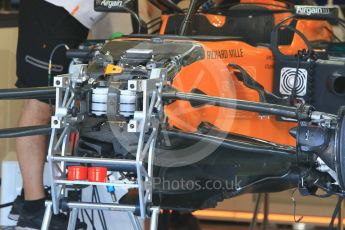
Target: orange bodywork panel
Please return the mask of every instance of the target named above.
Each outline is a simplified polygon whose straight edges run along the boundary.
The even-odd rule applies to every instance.
[[[257,92],[246,87],[242,82],[238,81],[236,77],[227,66],[230,63],[234,63],[243,67],[250,75],[267,89],[272,90],[273,86],[273,57],[270,49],[253,47],[243,42],[235,41],[225,41],[223,42],[206,42],[202,43],[206,55],[205,59],[196,62],[182,69],[173,81],[173,87],[183,92],[191,92],[196,89],[201,91],[207,95],[253,101],[258,101],[259,99]],[[256,113],[241,111],[206,105],[202,106],[194,107],[188,102],[184,101],[177,101],[165,107],[165,112],[170,126],[175,127],[188,132],[195,132],[201,123],[206,122],[211,124],[225,132],[236,133],[261,139],[277,143],[293,145],[296,141],[287,134],[290,128],[294,127],[295,123],[276,121],[275,116],[261,116]]]
[[[193,92],[193,90],[201,91],[207,95],[253,101],[259,101],[258,93],[248,88],[241,82],[236,77],[228,66],[229,63],[238,64],[243,68],[258,82],[265,87],[265,89],[272,92],[273,88],[274,68],[274,58],[271,50],[267,47],[255,47],[241,41],[228,40],[230,41],[223,41],[197,42],[203,45],[205,53],[205,59],[196,62],[183,68],[174,79],[173,83],[173,87],[182,92]],[[288,134],[290,129],[297,125],[292,122],[277,121],[276,116],[262,116],[256,113],[241,111],[206,105],[192,106],[191,103],[184,101],[176,101],[164,107],[169,126],[174,127],[189,132],[195,132],[202,123],[209,123],[224,132],[235,133],[260,139],[276,143],[290,145],[295,145],[296,140]],[[331,27],[328,22],[308,20],[299,20],[295,28],[302,31],[307,38],[311,41],[331,41],[332,38]],[[295,34],[292,43],[288,45],[280,47],[280,51],[287,55],[295,55],[298,50],[305,49],[306,46],[301,38]],[[206,15],[209,21],[216,27],[221,27],[225,21],[225,17],[220,15]],[[162,21],[161,34],[164,34],[169,16],[163,14]],[[275,18],[277,23],[288,15],[285,14]],[[254,2],[249,0],[243,0],[243,2]]]
[[[311,20],[299,20],[296,25],[296,29],[303,32],[305,36],[310,42],[325,41],[331,41],[333,36],[332,33],[332,27],[329,23],[325,21]],[[286,55],[295,55],[297,51],[302,49],[306,49],[307,47],[303,40],[298,34],[294,34],[294,36],[291,45],[285,45],[280,47],[281,52]],[[218,28],[224,26],[226,18],[225,16],[217,15],[213,15],[205,14],[205,15],[212,25]],[[170,15],[162,15],[162,25],[160,31],[160,35],[164,35]],[[278,17],[278,21],[279,20],[285,19],[286,13],[284,17]],[[290,23],[289,19],[286,23]]]

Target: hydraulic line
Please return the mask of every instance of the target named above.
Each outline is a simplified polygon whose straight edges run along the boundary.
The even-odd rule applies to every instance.
[[[34,88],[24,88],[4,89],[0,89],[0,100],[10,100],[29,99],[54,99],[56,94],[56,88],[54,87],[36,87]]]
[[[296,107],[285,106],[267,103],[256,102],[225,98],[217,97],[200,94],[189,93],[185,93],[173,91],[162,92],[162,97],[165,99],[171,99],[182,100],[192,102],[204,103],[204,104],[240,110],[255,112],[261,113],[269,115],[274,115],[286,117],[291,118],[297,118],[298,112]]]
[[[0,138],[12,138],[28,136],[41,135],[46,135],[50,134],[51,130],[51,127],[48,125],[44,126],[36,126],[20,127],[16,128],[0,129]]]

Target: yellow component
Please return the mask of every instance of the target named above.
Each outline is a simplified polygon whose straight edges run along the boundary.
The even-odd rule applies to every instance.
[[[123,72],[123,68],[119,66],[110,64],[108,64],[105,69],[105,75],[118,74],[119,74]]]

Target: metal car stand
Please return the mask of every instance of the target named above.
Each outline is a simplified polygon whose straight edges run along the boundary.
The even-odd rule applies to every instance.
[[[259,193],[256,201],[255,208],[253,214],[252,221],[251,221],[249,229],[252,230],[256,229],[259,211],[260,211],[260,206],[262,202],[263,202],[263,222],[262,229],[265,230],[268,228],[269,221],[268,216],[269,218],[269,194],[267,193],[261,194],[263,193]],[[264,196],[263,199],[263,201],[262,200],[262,196]]]
[[[52,202],[47,202],[44,220],[41,229],[48,230],[52,213],[57,214],[62,210],[71,209],[68,227],[69,230],[75,229],[79,210],[86,209],[105,210],[127,212],[133,225],[134,229],[144,229],[144,219],[151,216],[151,230],[157,229],[159,211],[159,207],[151,207],[152,197],[152,180],[154,155],[159,123],[157,119],[157,115],[153,114],[154,108],[161,107],[161,78],[156,76],[154,79],[136,80],[129,81],[130,89],[134,91],[139,91],[143,93],[143,111],[136,111],[133,119],[128,123],[128,132],[139,132],[139,137],[136,155],[136,160],[111,159],[101,158],[79,157],[73,156],[68,152],[69,138],[71,133],[77,124],[83,120],[83,114],[73,115],[69,113],[71,107],[75,102],[75,97],[73,88],[77,82],[86,80],[80,76],[74,79],[68,74],[55,77],[53,82],[56,89],[56,101],[55,114],[52,118],[52,129],[47,157],[49,169],[51,174],[51,188]],[[138,188],[139,205],[124,205],[113,203],[68,202],[63,202],[67,195],[68,185],[82,185],[113,186],[116,188]],[[80,164],[109,165],[114,172],[127,170],[136,172],[137,176],[137,180],[131,182],[118,180],[109,182],[70,181],[66,179],[67,175],[67,163]],[[150,133],[149,137],[145,139],[146,133]],[[63,130],[59,136],[58,130]],[[160,70],[154,72],[160,74]],[[134,215],[139,214],[139,217]]]

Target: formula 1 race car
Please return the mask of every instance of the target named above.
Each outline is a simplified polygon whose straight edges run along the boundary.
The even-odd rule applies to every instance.
[[[170,1],[151,0],[164,12],[160,34],[122,36],[116,39],[104,41],[91,41],[77,50],[67,50],[67,56],[73,59],[70,73],[54,77],[54,88],[43,89],[51,94],[56,91],[55,114],[52,118],[52,131],[48,159],[53,177],[52,194],[55,213],[64,205],[62,193],[73,182],[65,180],[70,166],[106,166],[109,172],[118,172],[120,176],[115,180],[106,179],[105,185],[124,186],[132,185],[138,190],[138,208],[140,216],[145,217],[150,207],[157,206],[163,209],[190,211],[214,207],[219,201],[246,193],[275,192],[297,187],[302,194],[324,197],[334,195],[344,196],[345,186],[345,154],[344,145],[345,125],[344,121],[345,77],[344,44],[335,40],[331,24],[345,24],[337,15],[337,9],[333,8],[287,4],[281,1],[243,0],[239,3],[200,9],[205,1],[192,0],[187,12]],[[104,7],[108,10],[124,10],[124,6],[106,4],[107,1],[95,1],[96,8]],[[37,90],[11,95],[18,98],[43,94],[42,88]],[[74,133],[77,138],[73,145],[72,156],[67,156],[69,137]],[[74,202],[69,208],[77,207]]]

